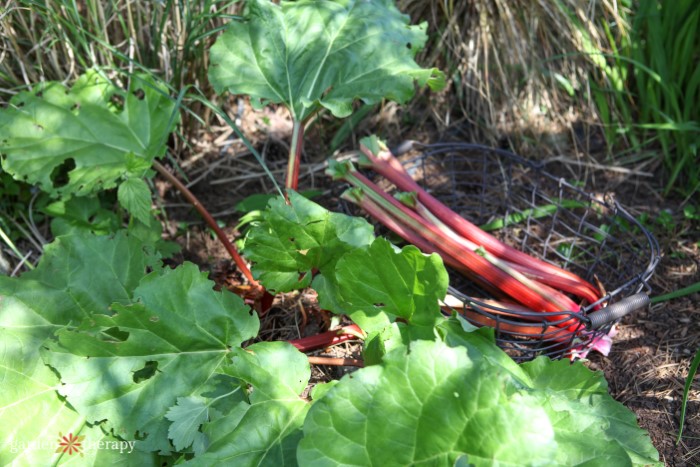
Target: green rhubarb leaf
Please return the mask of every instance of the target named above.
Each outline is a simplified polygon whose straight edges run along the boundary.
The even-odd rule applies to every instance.
[[[484,327],[478,329],[458,314],[454,314],[450,318],[443,321],[436,326],[436,331],[445,342],[452,347],[464,347],[472,360],[486,359],[490,364],[504,368],[518,379],[529,386],[533,384],[528,374],[510,357],[500,348],[496,345],[494,328]]]
[[[38,268],[23,275],[20,280],[36,280],[42,284],[42,289],[27,297],[25,303],[30,304],[35,301],[49,303],[46,310],[38,313],[50,313],[57,308],[50,304],[51,300],[46,298],[59,292],[69,297],[72,314],[64,315],[61,324],[67,324],[75,318],[77,311],[82,316],[87,316],[92,313],[107,313],[111,304],[115,302],[126,303],[131,302],[131,292],[145,275],[147,267],[152,265],[154,259],[144,252],[143,246],[139,240],[121,231],[113,236],[97,236],[82,232],[78,234],[60,237],[46,247]],[[57,310],[55,314],[70,313]]]
[[[606,382],[601,372],[593,372],[580,363],[571,364],[566,361],[552,361],[544,356],[520,366],[531,378],[542,406],[549,416],[555,431],[555,438],[559,447],[555,460],[559,465],[628,465],[632,466],[661,465],[658,454],[646,432],[639,427],[634,413],[608,395]]]
[[[383,0],[305,0],[275,4],[267,0],[248,0],[246,18],[232,23],[211,49],[209,77],[216,91],[251,95],[254,104],[281,103],[288,107],[294,120],[303,121],[321,108],[326,108],[339,118],[352,114],[352,102],[359,98],[369,105],[387,99],[403,103],[414,95],[414,82],[436,88],[444,87],[444,75],[435,69],[422,69],[413,59],[426,42],[425,24],[411,27],[408,17],[400,13],[391,2]]]
[[[186,264],[174,270],[166,270],[160,275],[153,273],[143,279],[132,295],[138,302],[131,305],[113,304],[114,316],[93,315],[79,330],[65,329],[57,332],[57,341],[48,343],[46,351],[42,352],[44,360],[59,373],[63,384],[59,391],[78,412],[85,415],[89,422],[105,420],[108,427],[116,434],[129,440],[138,433],[147,437],[140,445],[141,450],[170,451],[168,440],[169,421],[165,418],[166,411],[177,403],[177,398],[191,396],[211,378],[216,376],[219,367],[229,357],[231,349],[257,334],[258,320],[238,297],[226,291],[216,292],[212,290],[213,284],[193,264]]]
[[[110,304],[117,302],[128,303],[131,299],[130,292],[145,275],[147,264],[150,260],[143,252],[140,242],[121,232],[112,237],[99,236],[83,233],[61,237],[45,247],[44,255],[36,268],[18,278],[0,277],[0,361],[14,370],[30,376],[40,363],[38,351],[44,340],[65,326],[77,326],[85,319],[97,314],[110,314]]]
[[[78,79],[70,90],[57,81],[39,84],[31,91],[21,92],[12,98],[8,107],[0,111],[0,154],[2,158],[2,168],[16,178],[34,184],[52,195],[75,194],[81,196],[116,186],[119,179],[138,168],[136,176],[143,176],[143,167],[164,154],[164,143],[176,120],[175,105],[168,96],[166,88],[144,75],[132,75],[128,91],[124,91],[109,82],[97,72],[89,71]],[[142,159],[142,164],[135,163],[135,159]]]
[[[13,345],[3,331],[0,335],[0,354],[3,358],[0,362],[0,378],[2,386],[0,393],[0,438],[3,443],[0,447],[0,465],[34,466],[39,465],[52,465],[60,457],[54,452],[58,445],[57,440],[59,432],[77,432],[83,427],[85,420],[58,398],[57,391],[60,386],[60,382],[50,369],[40,364],[29,367],[22,365],[19,359],[6,358],[7,344]],[[26,336],[15,336],[30,344],[34,343]],[[0,315],[3,319],[8,311],[5,307]],[[37,358],[36,351],[31,351]]]
[[[296,465],[295,454],[302,432],[301,428],[309,406],[300,396],[310,379],[310,369],[307,357],[288,343],[278,342],[256,343],[244,349],[235,349],[233,361],[227,368],[229,374],[247,383],[250,387],[249,400],[242,402],[227,415],[205,425],[204,432],[211,439],[205,455],[195,457],[192,465],[236,465],[249,466],[270,465],[279,466]]]
[[[149,224],[151,216],[151,193],[149,187],[143,179],[135,178],[130,178],[119,185],[117,194],[119,203],[132,215],[143,223]]]
[[[342,301],[342,306],[355,322],[367,332],[378,330],[372,323],[374,316],[386,314],[391,318],[402,317],[411,324],[432,327],[440,313],[439,301],[445,297],[449,278],[441,259],[436,254],[426,255],[414,246],[407,246],[400,250],[383,238],[377,238],[368,249],[356,249],[343,256],[337,263],[335,276]]]
[[[59,397],[57,393],[60,383],[57,377],[49,368],[42,365],[32,375],[9,372],[5,372],[6,368],[0,366],[0,371],[3,375],[3,390],[0,394],[0,412],[2,444],[0,448],[0,464],[4,466],[27,467],[50,465],[137,465],[147,467],[161,465],[156,455],[135,450],[136,441],[118,439],[104,434],[100,427],[87,424],[84,417],[72,410],[67,402]],[[68,436],[79,437],[79,451],[68,451],[68,446],[59,444]]]
[[[649,465],[658,463],[658,454],[651,443],[648,434],[638,427],[634,414],[610,396],[607,391],[607,384],[601,373],[593,373],[580,363],[572,363],[562,360],[556,362],[544,357],[518,366],[505,352],[496,347],[492,329],[482,328],[475,330],[459,316],[454,316],[437,326],[438,332],[448,345],[464,347],[472,360],[486,360],[489,364],[502,367],[527,387],[531,389],[530,394],[539,399],[541,405],[548,414],[553,427],[558,448],[554,463],[558,465],[639,465]]]
[[[310,284],[313,270],[332,271],[339,258],[347,251],[370,244],[374,238],[373,227],[363,219],[330,212],[319,205],[290,190],[288,195],[291,205],[287,204],[284,199],[278,197],[270,201],[268,208],[263,215],[263,221],[249,232],[244,252],[253,263],[253,274],[268,289],[280,292],[303,288]]]
[[[548,465],[557,448],[552,427],[538,400],[520,389],[521,384],[500,367],[490,365],[486,360],[472,361],[465,349],[431,341],[415,341],[408,347],[400,347],[387,354],[381,364],[365,368],[345,377],[310,407],[304,426],[304,435],[297,452],[298,464],[308,466],[363,465],[413,465],[417,464],[452,465],[459,459],[475,466],[496,465]]]
[[[53,465],[73,457],[57,452],[59,432],[86,435],[86,442],[101,440],[101,429],[87,426],[85,417],[75,412],[57,395],[62,386],[56,374],[43,364],[39,354],[40,348],[47,338],[67,326],[75,326],[85,319],[95,315],[110,313],[109,304],[129,301],[128,290],[134,287],[145,274],[148,260],[142,251],[140,243],[121,232],[112,237],[103,236],[99,237],[84,233],[61,237],[45,248],[45,252],[36,269],[17,278],[0,276],[0,379],[3,389],[0,393],[0,439],[7,442],[0,449],[0,465]],[[84,459],[89,465],[101,450],[86,451]],[[143,465],[148,465],[141,457],[123,456]]]

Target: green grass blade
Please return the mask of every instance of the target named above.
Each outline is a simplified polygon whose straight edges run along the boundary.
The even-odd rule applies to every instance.
[[[682,401],[681,408],[681,413],[679,431],[676,443],[677,444],[681,441],[684,425],[686,412],[689,392],[693,380],[700,365],[700,347],[695,355],[693,360],[690,365],[688,375],[686,379]]]
[[[550,204],[529,209],[508,215],[504,218],[501,218],[480,226],[481,230],[488,231],[498,230],[510,225],[519,223],[528,218],[539,218],[548,216],[554,214],[560,209],[569,209],[581,207],[588,207],[590,204],[574,200],[562,200],[560,204]]]
[[[0,226],[0,238],[10,249],[19,258],[23,257],[19,250],[2,228]],[[25,263],[29,269],[34,269],[34,265],[29,261],[25,261]]]
[[[694,293],[700,292],[700,281],[687,287],[662,295],[651,298],[651,303],[653,304],[675,299]]]

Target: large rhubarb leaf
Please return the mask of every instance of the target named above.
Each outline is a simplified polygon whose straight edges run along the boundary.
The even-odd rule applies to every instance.
[[[497,347],[489,333],[463,328],[456,317],[437,327],[445,342],[416,341],[390,351],[379,364],[360,370],[328,390],[311,408],[304,426],[304,435],[298,451],[298,461],[304,465],[409,465],[421,463],[480,465],[613,465],[628,466],[659,465],[659,457],[648,436],[637,424],[634,414],[607,394],[607,385],[601,374],[592,372],[580,364],[550,360],[544,357],[519,366]]]
[[[61,385],[57,376],[40,361],[39,349],[48,337],[66,326],[77,326],[81,321],[94,315],[110,313],[109,304],[129,301],[129,291],[146,273],[146,265],[150,261],[143,251],[139,241],[120,233],[113,237],[78,234],[59,238],[45,248],[45,253],[36,269],[18,278],[0,277],[0,379],[3,388],[0,392],[0,439],[7,442],[0,450],[0,465],[52,465],[56,462],[68,462],[72,457],[64,453],[57,453],[59,431],[65,435],[72,433],[86,436],[84,446],[96,449],[83,451],[87,460],[103,454],[91,441],[102,439],[101,429],[88,427],[83,416],[76,413],[57,395]],[[123,456],[139,462],[145,462],[142,458]]]
[[[59,373],[63,384],[59,391],[77,411],[85,416],[90,423],[107,419],[107,426],[124,439],[133,439],[137,432],[148,437],[140,445],[141,449],[167,451],[171,449],[168,440],[169,421],[164,418],[167,410],[176,404],[178,397],[186,397],[196,393],[209,379],[216,376],[218,368],[229,356],[231,349],[257,334],[258,318],[251,314],[240,298],[228,292],[214,292],[212,283],[192,264],[186,264],[176,269],[165,271],[162,275],[152,274],[144,278],[132,295],[139,301],[131,305],[113,304],[114,316],[94,315],[77,330],[65,329],[57,332],[57,342],[49,342],[43,356],[45,361]]]
[[[658,453],[652,444],[648,434],[639,427],[634,413],[612,398],[607,391],[607,383],[600,372],[593,372],[580,363],[571,364],[566,361],[552,361],[544,356],[524,364],[520,367],[531,377],[542,406],[549,416],[555,431],[555,438],[559,447],[555,460],[559,465],[577,466],[582,465],[595,465],[636,466],[661,465]]]
[[[296,465],[295,454],[302,433],[301,429],[310,404],[299,397],[307,384],[310,376],[310,369],[307,357],[288,343],[274,342],[265,342],[252,345],[243,350],[237,349],[232,363],[226,371],[251,386],[249,400],[241,402],[227,415],[205,425],[204,430],[211,442],[205,454],[196,458],[192,465],[240,465],[247,466],[270,465],[279,466]]]
[[[444,85],[444,76],[435,69],[421,69],[413,59],[426,42],[425,25],[410,26],[408,17],[400,13],[391,2],[383,0],[305,0],[275,4],[268,0],[248,0],[246,17],[241,21],[234,21],[211,49],[209,77],[217,92],[229,91],[233,93],[251,95],[254,104],[283,103],[289,108],[295,121],[303,121],[323,106],[339,118],[351,115],[353,101],[360,98],[367,104],[387,99],[404,102],[414,95],[414,80],[420,85],[428,84],[436,88]]]
[[[305,287],[310,284],[313,270],[332,271],[339,258],[347,251],[370,244],[374,238],[373,227],[363,219],[331,212],[291,190],[288,195],[290,204],[280,197],[271,200],[263,216],[263,223],[250,230],[244,252],[254,263],[253,274],[267,289],[283,292]]]
[[[54,373],[47,367],[42,365],[30,376],[18,373],[8,372],[3,375],[3,388],[0,398],[0,410],[2,446],[0,448],[0,465],[21,466],[31,467],[49,465],[137,465],[147,467],[161,465],[156,455],[135,450],[135,441],[120,440],[106,435],[99,427],[87,424],[84,417],[72,410],[66,401],[59,398],[57,393],[60,383]],[[72,449],[65,442],[65,438],[77,440]]]
[[[409,347],[400,347],[387,354],[381,364],[362,369],[343,379],[312,405],[304,425],[304,435],[297,453],[299,463],[306,466],[341,465],[454,465],[458,460],[467,465],[546,465],[556,452],[553,430],[546,413],[538,404],[538,400],[520,389],[520,383],[500,367],[489,365],[485,359],[478,363],[470,359],[464,348],[447,346],[444,342],[416,341]]]
[[[57,81],[37,85],[33,90],[20,93],[13,97],[8,107],[0,111],[0,154],[2,158],[2,168],[17,178],[39,186],[52,195],[73,193],[79,195],[85,195],[116,186],[118,180],[127,174],[140,178],[155,157],[163,156],[165,149],[164,142],[176,119],[174,114],[175,104],[168,96],[166,89],[146,76],[136,75],[131,76],[128,92],[116,87],[95,71],[90,71],[78,79],[70,90]]]

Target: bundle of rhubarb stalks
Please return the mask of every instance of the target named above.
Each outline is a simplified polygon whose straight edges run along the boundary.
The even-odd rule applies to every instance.
[[[361,141],[360,167],[370,169],[396,186],[400,191],[392,196],[358,170],[349,162],[332,162],[328,173],[336,179],[341,179],[353,186],[341,196],[346,200],[357,204],[378,222],[424,252],[440,254],[446,265],[476,284],[491,296],[472,300],[456,300],[448,295],[444,302],[445,309],[456,309],[475,325],[495,327],[501,333],[522,338],[544,340],[569,351],[570,358],[584,357],[591,348],[607,355],[611,344],[612,330],[607,334],[588,330],[582,309],[593,304],[595,309],[599,308],[604,292],[576,274],[529,255],[504,243],[462,217],[422,188],[409,174],[401,163],[380,140],[373,136]]]

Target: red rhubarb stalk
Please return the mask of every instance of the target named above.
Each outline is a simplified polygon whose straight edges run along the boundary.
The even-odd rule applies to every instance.
[[[477,277],[482,277],[490,284],[495,285],[512,298],[536,311],[577,311],[579,307],[574,304],[568,310],[551,297],[541,295],[527,287],[507,273],[489,263],[485,258],[470,250],[462,248],[458,243],[442,234],[438,228],[420,217],[414,212],[384,192],[366,177],[354,170],[351,165],[345,167],[341,176],[352,185],[363,189],[363,193],[368,196],[391,215],[399,219],[414,231],[418,231],[430,242],[434,245],[439,245],[445,252],[468,268],[476,272]]]
[[[520,272],[510,263],[491,254],[483,248],[458,235],[451,229],[428,210],[421,203],[416,201],[415,206],[417,213],[430,222],[437,226],[444,235],[463,246],[463,248],[471,250],[482,256],[493,265],[507,273],[520,282],[540,295],[549,296],[560,306],[562,310],[574,310],[578,309],[577,305],[570,299],[560,292],[554,289],[529,278]]]
[[[357,325],[349,325],[335,331],[329,331],[315,335],[292,340],[288,341],[302,352],[307,352],[339,344],[346,341],[357,339],[363,335],[362,330]]]
[[[483,277],[479,277],[475,272],[467,268],[461,263],[443,252],[436,246],[432,244],[415,231],[407,227],[385,211],[376,203],[367,197],[361,195],[361,191],[355,193],[354,189],[347,191],[341,195],[342,198],[358,204],[362,209],[375,219],[380,219],[383,225],[401,237],[409,243],[414,245],[422,251],[426,253],[434,253],[438,254],[442,257],[445,264],[459,272],[467,278],[479,283],[482,288],[487,292],[496,297],[502,296],[503,292],[496,286],[487,282]]]
[[[561,293],[556,290],[565,291],[589,301],[592,297],[587,293],[589,289],[581,287],[581,281],[572,279],[568,276],[545,274],[538,269],[508,261],[492,254],[483,247],[459,235],[435,215],[424,205],[418,201],[415,192],[411,192],[409,197],[403,197],[401,201],[411,207],[422,217],[436,225],[447,235],[473,251],[483,251],[485,256],[490,262],[498,267],[507,271],[517,278],[523,276],[527,279],[526,285],[533,283],[537,286],[536,280],[544,285],[549,286],[546,293]]]
[[[572,292],[592,303],[600,298],[598,290],[591,284],[570,272],[522,252],[501,242],[497,239],[457,214],[427,192],[416,182],[412,179],[403,166],[382,143],[376,144],[373,151],[369,146],[373,141],[366,142],[364,139],[361,147],[362,151],[367,157],[371,168],[389,180],[402,190],[416,192],[419,201],[423,204],[440,219],[459,234],[476,244],[481,246],[494,255],[514,263],[520,264],[538,272],[538,277],[542,278],[544,282],[555,283],[565,276],[578,285]]]
[[[294,119],[292,134],[292,141],[290,149],[285,186],[296,191],[298,186],[299,171],[303,145],[304,123]]]

